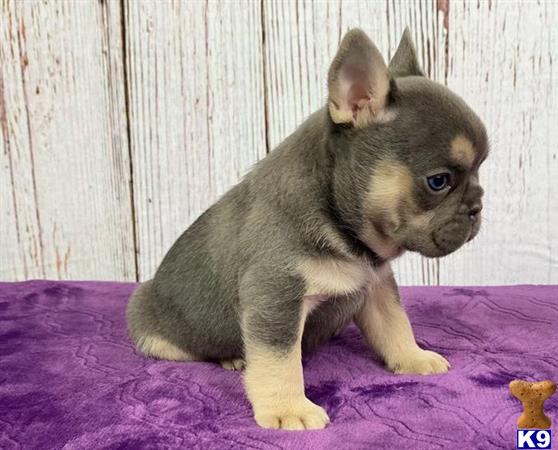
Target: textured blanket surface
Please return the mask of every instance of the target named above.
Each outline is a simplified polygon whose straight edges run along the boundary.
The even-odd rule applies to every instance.
[[[356,328],[349,326],[343,333],[305,359],[304,368],[307,396],[326,408],[333,422],[323,431],[290,432],[258,429],[251,416],[250,406],[243,394],[241,373],[226,371],[213,363],[180,363],[149,360],[136,353],[126,334],[125,305],[135,285],[120,283],[31,281],[20,283],[0,283],[0,449],[167,448],[208,449],[242,448],[265,449],[358,449],[515,448],[516,419],[522,409],[518,400],[510,396],[507,384],[514,378],[558,381],[558,287],[528,286],[485,288],[403,288],[402,294],[420,345],[444,354],[453,365],[449,374],[430,376],[398,376],[388,373],[365,346]],[[546,412],[553,420],[554,438],[558,442],[558,393],[546,402]]]

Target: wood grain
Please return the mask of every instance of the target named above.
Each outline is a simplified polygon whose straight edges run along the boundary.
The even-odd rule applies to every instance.
[[[448,86],[461,94],[486,122],[492,146],[491,153],[481,171],[481,179],[486,191],[484,227],[476,240],[459,252],[443,260],[439,280],[443,284],[487,284],[558,283],[558,163],[557,155],[558,129],[558,2],[465,2],[451,3],[450,17]]]
[[[270,149],[275,147],[301,124],[306,117],[324,105],[327,97],[327,72],[329,64],[335,53],[340,39],[340,9],[341,5],[339,1],[317,2],[298,2],[294,3],[264,0],[263,5],[263,16],[265,31],[264,51],[265,55],[267,126]]]
[[[20,27],[11,4],[3,3],[0,18],[0,121],[2,136],[0,143],[1,148],[0,207],[1,218],[0,243],[0,278],[5,279],[21,279],[31,277],[44,277],[44,268],[36,199],[33,177],[33,168],[29,142],[30,138],[26,95],[23,88],[23,71],[25,67],[20,48]]]
[[[128,231],[133,222],[130,205],[128,148],[126,134],[119,3],[115,2],[11,2],[2,2],[2,17],[0,21],[2,141],[2,174],[9,178],[2,180],[2,220],[0,274],[2,278],[39,278],[135,279],[132,234]]]
[[[261,10],[258,3],[249,1],[229,3],[205,2],[175,2],[127,1],[125,17],[129,82],[130,118],[135,207],[137,224],[137,246],[139,279],[150,278],[167,250],[187,226],[243,175],[249,167],[266,153],[263,81]]]

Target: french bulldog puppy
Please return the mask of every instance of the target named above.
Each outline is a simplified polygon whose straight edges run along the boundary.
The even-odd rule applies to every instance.
[[[328,104],[313,114],[234,187],[204,213],[177,240],[163,260],[153,279],[140,285],[132,297],[127,310],[129,332],[139,351],[150,357],[179,361],[218,361],[226,368],[239,369],[245,366],[244,383],[257,423],[262,427],[295,430],[324,428],[329,421],[326,411],[305,397],[301,355],[332,337],[353,320],[370,346],[394,373],[434,374],[446,372],[450,365],[441,355],[418,347],[401,301],[389,262],[407,250],[438,258],[455,251],[479,232],[483,195],[477,171],[488,153],[487,133],[480,119],[456,94],[425,76],[418,63],[410,34],[407,29],[388,68],[381,54],[364,32],[355,28],[346,34],[328,72]]]

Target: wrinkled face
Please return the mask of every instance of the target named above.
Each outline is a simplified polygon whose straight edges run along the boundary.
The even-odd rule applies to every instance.
[[[338,213],[345,225],[355,231],[358,238],[381,257],[388,259],[398,256],[403,250],[417,251],[426,256],[437,257],[451,253],[476,236],[480,228],[483,191],[479,179],[479,167],[487,156],[488,146],[485,128],[475,113],[455,94],[445,87],[427,78],[420,67],[409,30],[405,29],[400,43],[388,67],[378,50],[362,30],[354,29],[345,34],[328,73],[328,110],[332,125],[331,146],[335,163],[333,194]]]
[[[371,169],[369,185],[363,199],[361,238],[372,247],[382,247],[381,241],[387,246],[385,256],[404,250],[416,251],[428,257],[439,257],[453,252],[476,236],[480,229],[483,191],[479,178],[479,167],[487,156],[488,146],[485,129],[480,120],[463,101],[448,90],[424,78],[405,78],[398,83],[399,97],[393,106],[393,119],[389,122],[377,125],[368,131],[376,137],[383,136],[384,147],[377,158],[367,161],[366,154],[370,152],[370,147],[367,143],[367,130],[363,131],[358,147],[362,163]]]

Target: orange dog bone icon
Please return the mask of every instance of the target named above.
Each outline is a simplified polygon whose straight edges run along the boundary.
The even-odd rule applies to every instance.
[[[514,380],[509,385],[510,392],[523,403],[523,411],[517,421],[518,428],[533,429],[549,429],[551,425],[551,421],[544,413],[543,406],[545,401],[556,392],[556,384],[551,381],[544,381],[533,383],[520,380]]]

